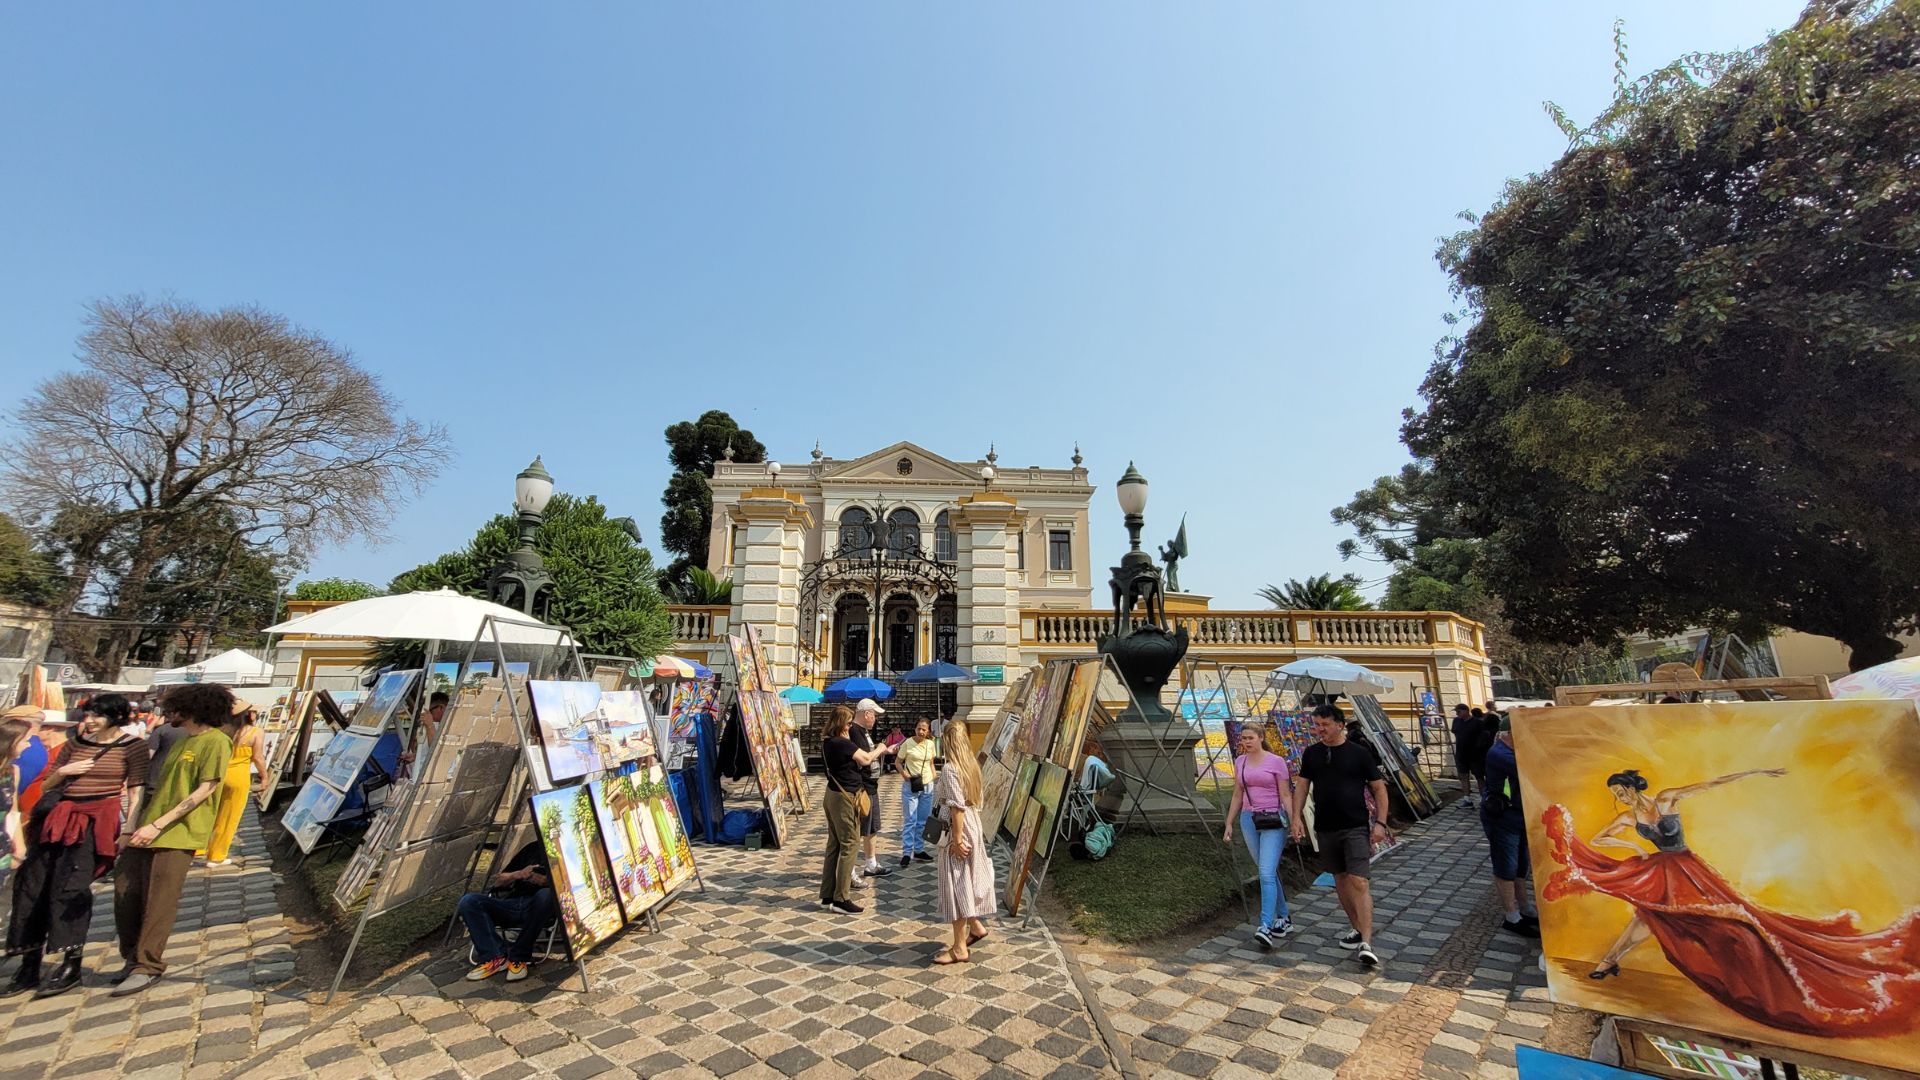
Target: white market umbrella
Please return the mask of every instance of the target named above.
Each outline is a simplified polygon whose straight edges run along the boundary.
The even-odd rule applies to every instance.
[[[496,632],[501,643],[552,646],[572,643],[564,628],[542,625],[521,612],[445,589],[376,597],[337,605],[266,628],[268,634],[374,639],[413,639],[452,642],[491,641]],[[488,615],[497,620],[482,640],[481,628]]]
[[[192,665],[157,671],[151,681],[153,685],[166,685],[192,683],[214,683],[226,685],[240,685],[266,683],[272,681],[273,665],[241,649],[233,649]]]
[[[1862,670],[1831,681],[1830,688],[1833,697],[1840,699],[1903,699],[1920,700],[1920,656],[1910,656]]]
[[[1268,686],[1283,687],[1292,679],[1318,684],[1312,692],[1323,694],[1377,694],[1393,691],[1395,684],[1391,678],[1360,665],[1333,656],[1319,656],[1304,658],[1276,668],[1267,677]]]

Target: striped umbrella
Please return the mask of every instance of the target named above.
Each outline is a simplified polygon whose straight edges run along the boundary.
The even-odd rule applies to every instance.
[[[651,659],[651,677],[662,678],[702,679],[712,677],[712,671],[703,665],[693,661],[671,656],[661,655]]]

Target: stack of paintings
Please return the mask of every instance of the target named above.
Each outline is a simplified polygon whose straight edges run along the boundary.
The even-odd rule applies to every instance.
[[[989,836],[1000,835],[1012,844],[1005,898],[1008,912],[1018,914],[1029,882],[1037,879],[1047,862],[1060,829],[1061,806],[1072,775],[1080,765],[1098,709],[1097,695],[1105,663],[1103,659],[1057,660],[1025,676],[1000,709],[983,740],[983,827]]]
[[[419,669],[386,672],[355,716],[356,724],[333,735],[325,745],[297,796],[281,818],[281,824],[303,852],[310,853],[354,787],[358,784],[386,724],[400,706],[420,673]],[[291,745],[306,741],[290,730],[282,742]],[[262,799],[271,800],[270,791]]]
[[[804,812],[808,807],[802,768],[790,733],[791,713],[777,691],[757,630],[749,623],[745,636],[729,636],[728,643],[740,681],[737,700],[742,728],[766,809],[767,840],[779,846],[786,828],[784,814]]]

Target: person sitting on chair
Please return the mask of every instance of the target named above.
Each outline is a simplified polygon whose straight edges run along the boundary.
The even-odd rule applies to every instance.
[[[487,979],[505,967],[508,982],[526,979],[537,943],[559,915],[559,903],[552,885],[550,864],[542,841],[536,840],[525,845],[495,878],[492,890],[463,895],[457,909],[472,938],[476,965],[465,977],[473,982]],[[498,927],[519,927],[519,932],[510,946],[503,944]]]

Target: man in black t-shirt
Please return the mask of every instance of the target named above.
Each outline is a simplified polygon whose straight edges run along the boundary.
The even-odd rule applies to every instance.
[[[1465,702],[1454,705],[1454,715],[1450,726],[1457,777],[1464,793],[1471,797],[1474,791],[1473,780],[1474,770],[1470,767],[1471,747],[1479,739],[1480,721]]]
[[[1377,967],[1380,959],[1371,947],[1372,907],[1369,876],[1373,845],[1389,839],[1386,827],[1388,793],[1378,760],[1367,748],[1349,738],[1342,711],[1331,703],[1314,709],[1313,722],[1319,742],[1306,748],[1301,759],[1300,776],[1306,783],[1294,786],[1291,833],[1295,839],[1305,839],[1304,811],[1308,793],[1312,793],[1316,836],[1323,866],[1334,875],[1337,894],[1353,929],[1335,939],[1343,947],[1356,950],[1359,961]],[[1371,788],[1379,818],[1370,816],[1365,795]]]
[[[467,975],[468,981],[484,980],[505,967],[508,981],[526,979],[534,946],[559,915],[559,903],[552,885],[550,865],[543,843],[537,839],[525,845],[496,877],[490,892],[464,894],[457,909],[472,938],[477,964]],[[519,927],[519,932],[510,945],[502,943],[498,927]]]

